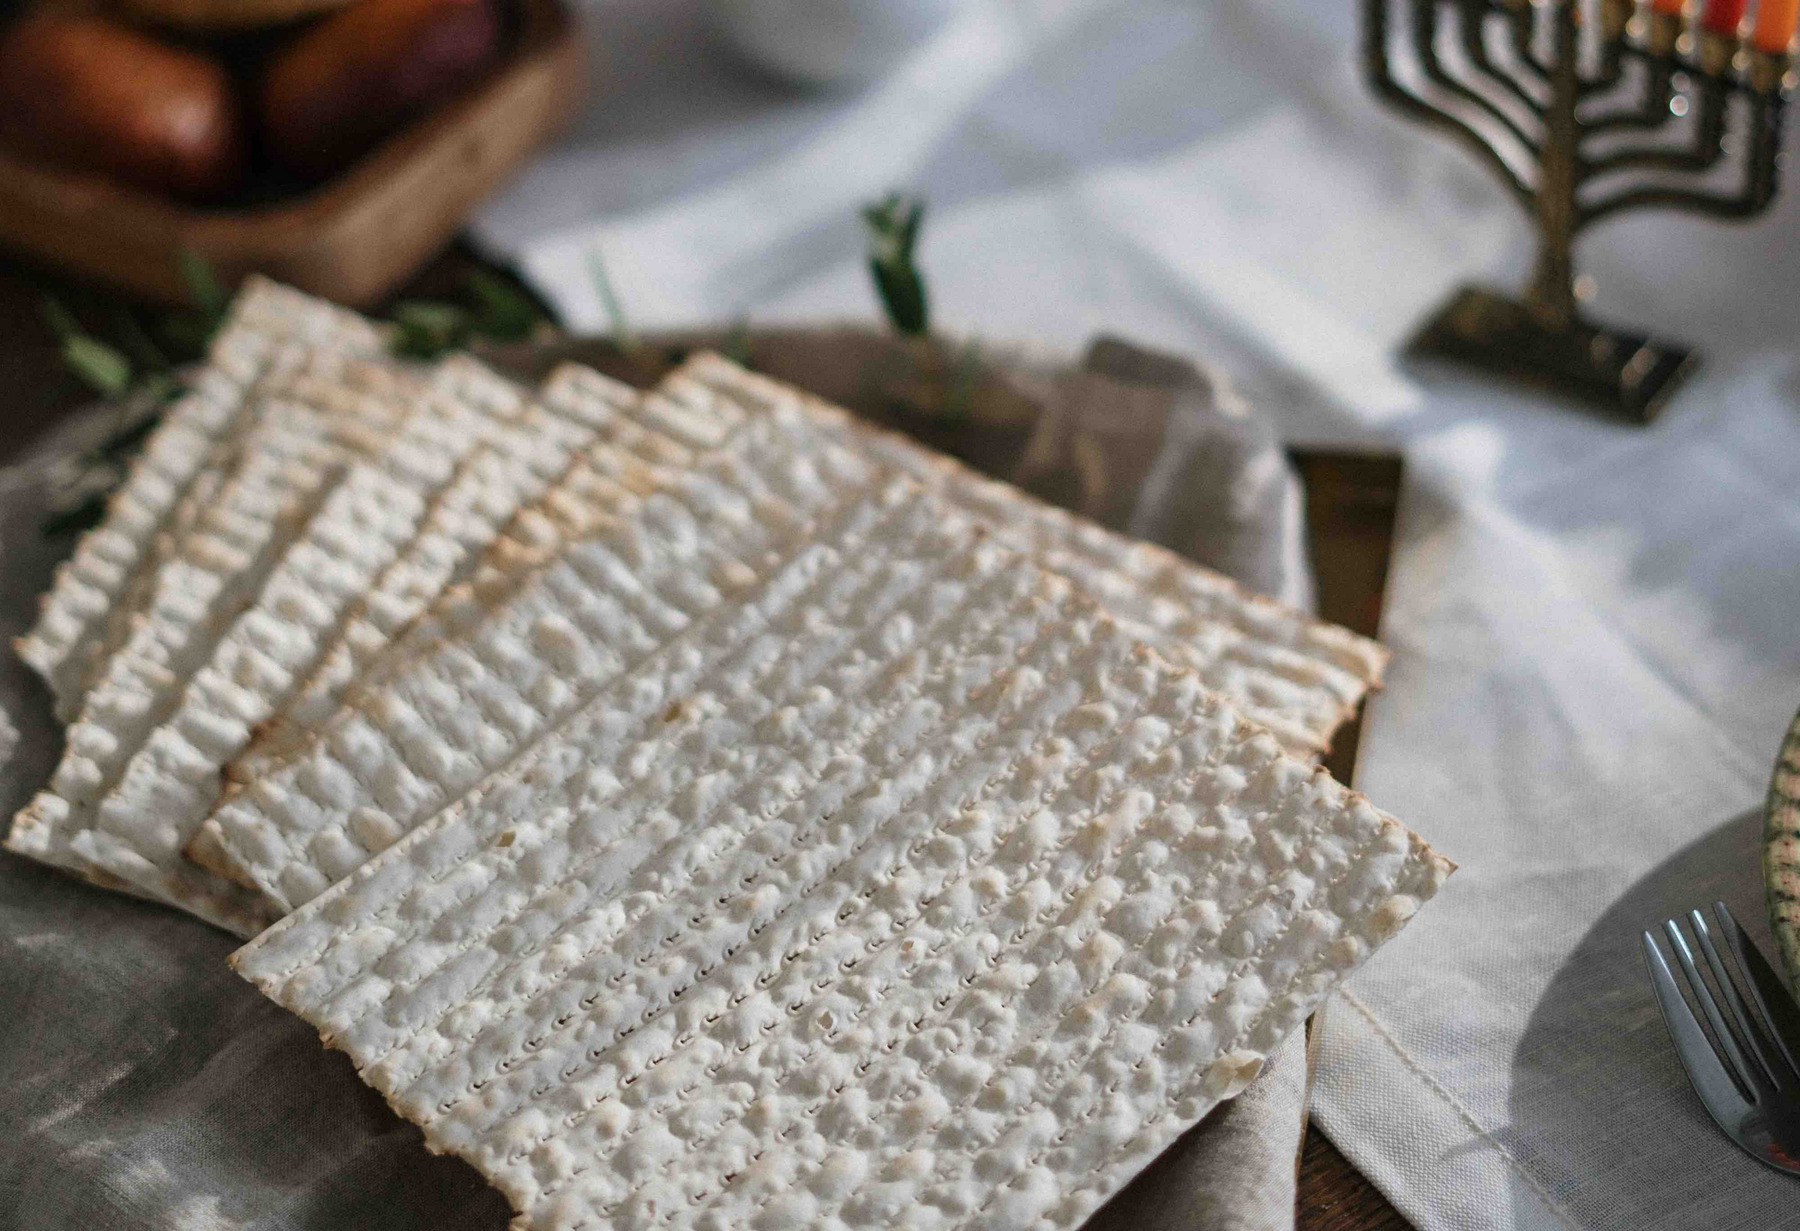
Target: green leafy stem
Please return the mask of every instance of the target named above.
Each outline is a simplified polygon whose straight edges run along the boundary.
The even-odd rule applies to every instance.
[[[109,336],[88,330],[60,300],[46,295],[42,305],[44,319],[56,338],[64,367],[97,394],[120,405],[119,422],[113,434],[77,461],[45,529],[47,533],[71,532],[97,523],[131,453],[157,424],[163,407],[181,393],[180,365],[201,358],[229,310],[230,293],[214,268],[198,253],[183,250],[177,258],[189,305],[162,314],[148,327],[132,309],[120,305],[111,312]],[[393,353],[411,359],[430,360],[477,340],[517,343],[542,333],[553,324],[538,302],[511,280],[477,268],[466,273],[457,299],[404,299],[392,305]],[[868,262],[878,295],[895,330],[911,337],[927,333],[930,302],[915,256],[926,208],[924,200],[895,191],[861,209],[868,245]],[[590,259],[590,271],[617,344],[628,352],[638,344],[597,252]],[[946,397],[945,413],[958,417],[965,411],[979,362],[972,348],[960,358]],[[726,349],[748,353],[747,321],[736,323]]]
[[[868,261],[879,297],[895,330],[910,336],[926,334],[929,326],[929,306],[924,279],[916,265],[915,254],[925,211],[924,200],[895,192],[862,208],[868,243]]]
[[[195,252],[183,251],[177,258],[189,305],[159,314],[148,327],[134,310],[119,304],[111,311],[105,336],[85,328],[70,309],[53,295],[43,298],[42,315],[57,340],[63,366],[90,389],[118,406],[117,422],[111,435],[68,466],[57,482],[51,512],[43,527],[46,534],[73,533],[99,523],[108,496],[122,479],[131,454],[156,425],[165,406],[183,391],[178,368],[202,357],[229,310],[230,294],[212,266]],[[465,276],[461,301],[403,300],[392,307],[394,353],[410,358],[431,359],[478,338],[504,342],[527,339],[547,323],[547,316],[530,296],[499,276],[477,268]]]

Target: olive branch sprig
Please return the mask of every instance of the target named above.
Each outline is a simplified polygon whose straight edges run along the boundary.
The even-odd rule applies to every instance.
[[[879,296],[892,325],[898,332],[911,336],[926,334],[929,326],[929,304],[924,279],[916,264],[916,249],[926,209],[923,199],[895,192],[863,207],[861,212],[866,231],[868,264]]]

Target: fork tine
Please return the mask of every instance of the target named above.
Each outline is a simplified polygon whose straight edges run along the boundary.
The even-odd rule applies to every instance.
[[[1738,1084],[1726,1070],[1682,995],[1650,931],[1642,932],[1642,945],[1654,992],[1679,1059],[1703,1105],[1722,1130],[1731,1133],[1733,1121],[1750,1107]]]
[[[1800,1009],[1764,956],[1748,938],[1725,903],[1714,902],[1714,911],[1727,944],[1745,976],[1752,996],[1759,1006],[1795,1081],[1800,1084]]]
[[[1783,1077],[1778,1068],[1779,1057],[1765,1025],[1765,1019],[1746,1005],[1715,946],[1708,926],[1700,910],[1695,909],[1690,912],[1690,925],[1722,994],[1740,1047],[1746,1048],[1761,1071],[1758,1075],[1771,1085],[1780,1085]]]
[[[1770,1083],[1759,1067],[1753,1065],[1744,1055],[1734,1035],[1725,1023],[1715,1000],[1698,970],[1686,940],[1674,919],[1665,921],[1664,928],[1689,985],[1689,990],[1712,1028],[1721,1056],[1738,1080],[1739,1087],[1752,1102],[1769,1089]]]

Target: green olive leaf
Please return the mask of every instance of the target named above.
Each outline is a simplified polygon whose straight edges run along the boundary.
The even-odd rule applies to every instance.
[[[924,279],[916,264],[915,253],[925,211],[924,200],[895,192],[862,208],[862,216],[866,230],[869,265],[877,293],[894,328],[905,335],[925,334],[929,326],[928,299]]]
[[[138,367],[153,373],[165,373],[171,366],[167,358],[138,320],[137,316],[126,306],[116,305],[112,315],[116,328],[115,333],[121,340],[123,349]]]
[[[212,265],[193,249],[182,248],[177,255],[178,267],[192,305],[215,326],[223,319],[229,307],[230,295]]]
[[[454,304],[435,301],[413,300],[399,302],[393,307],[392,318],[397,328],[393,349],[397,355],[425,360],[433,359],[462,344],[469,332],[470,316],[466,310]]]
[[[89,335],[79,334],[64,338],[61,353],[65,366],[97,392],[109,398],[123,395],[131,387],[132,367],[128,358],[117,349]]]
[[[750,324],[747,317],[740,317],[732,325],[720,348],[722,354],[727,358],[745,368],[752,368],[752,349],[750,337]]]
[[[41,312],[46,322],[59,341],[65,341],[69,338],[82,335],[84,331],[66,307],[58,300],[53,297],[46,296],[41,303]]]
[[[496,275],[476,268],[465,277],[465,286],[475,306],[471,323],[472,331],[480,336],[499,341],[517,341],[526,338],[544,318],[544,314],[530,296]]]
[[[597,297],[608,318],[612,340],[621,352],[630,353],[637,351],[640,345],[626,315],[623,304],[612,283],[601,252],[597,246],[591,246],[586,253],[589,276]]]

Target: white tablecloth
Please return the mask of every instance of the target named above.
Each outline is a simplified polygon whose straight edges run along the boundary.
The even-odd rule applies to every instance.
[[[1330,1011],[1315,1116],[1420,1227],[1800,1228],[1800,1186],[1742,1157],[1717,1133],[1681,1078],[1641,972],[1637,930],[1674,910],[1723,896],[1760,929],[1756,811],[1782,727],[1800,699],[1800,186],[1766,219],[1738,229],[1670,214],[1629,216],[1593,233],[1580,255],[1600,287],[1594,311],[1703,344],[1707,367],[1653,428],[1628,427],[1451,369],[1397,360],[1394,345],[1454,285],[1472,274],[1516,281],[1531,254],[1526,224],[1461,150],[1377,108],[1354,75],[1355,7],[1346,0],[1225,0],[1181,4],[985,0],[863,95],[800,95],[738,71],[706,42],[692,6],[675,0],[588,0],[597,81],[579,128],[480,217],[483,242],[516,258],[580,327],[608,326],[590,271],[597,252],[633,326],[874,315],[853,206],[892,185],[923,191],[932,206],[922,253],[940,326],[1073,349],[1099,328],[1214,360],[1297,440],[1398,443],[1410,463],[1385,631],[1397,658],[1363,746],[1362,786],[1463,865],[1445,893]]]

